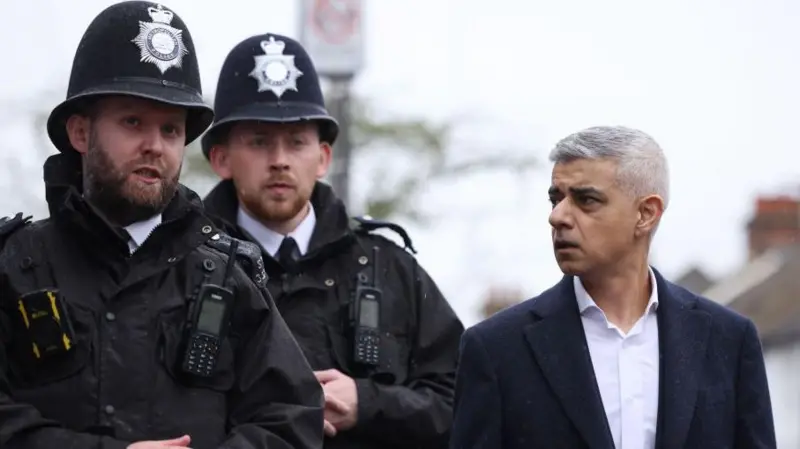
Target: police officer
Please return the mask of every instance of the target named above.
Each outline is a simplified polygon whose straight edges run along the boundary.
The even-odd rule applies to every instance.
[[[203,149],[216,173],[223,179],[204,200],[206,207],[231,234],[258,244],[262,248],[271,294],[324,388],[326,403],[325,416],[326,448],[445,448],[451,421],[454,373],[462,325],[433,281],[407,250],[371,232],[380,227],[391,227],[403,236],[407,247],[412,245],[404,230],[395,224],[364,219],[355,223],[329,187],[318,181],[327,172],[338,127],[325,108],[317,74],[309,56],[297,41],[274,33],[250,37],[234,47],[223,64],[215,98],[216,121],[202,140]]]
[[[177,182],[186,144],[197,138],[212,121],[213,111],[203,103],[195,47],[185,23],[172,10],[150,2],[130,1],[109,6],[88,26],[75,56],[66,100],[53,110],[47,125],[50,138],[60,153],[49,158],[43,167],[50,218],[29,224],[21,215],[1,222],[0,283],[0,447],[7,449],[123,449],[190,447],[197,449],[319,448],[323,441],[323,392],[266,290],[259,251],[219,233],[203,213],[200,198]]]

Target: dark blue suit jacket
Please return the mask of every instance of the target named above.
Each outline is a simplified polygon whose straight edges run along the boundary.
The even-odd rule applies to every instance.
[[[565,276],[561,282],[539,296],[503,311],[466,331],[463,335],[456,387],[455,413],[450,449],[610,449],[614,447],[595,377],[574,292],[572,276]],[[760,341],[752,322],[728,309],[668,282],[656,271],[659,296],[658,315],[661,369],[656,447],[660,449],[771,449],[776,447],[770,399]]]

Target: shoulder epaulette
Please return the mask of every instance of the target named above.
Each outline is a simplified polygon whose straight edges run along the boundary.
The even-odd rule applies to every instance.
[[[352,230],[357,233],[368,233],[378,229],[388,228],[398,234],[403,240],[405,248],[412,252],[414,254],[418,253],[413,246],[410,236],[404,228],[397,224],[386,220],[378,220],[368,216],[351,217],[356,223]]]
[[[0,248],[3,248],[6,238],[13,234],[13,233],[27,225],[31,222],[32,216],[24,217],[22,212],[16,214],[13,218],[9,217],[4,217],[0,218]]]
[[[237,260],[241,262],[244,269],[260,289],[266,289],[267,277],[260,249],[256,244],[245,240],[237,239],[223,233],[216,233],[205,243],[210,247],[226,254],[230,253],[231,244],[235,239],[238,243],[236,251]]]

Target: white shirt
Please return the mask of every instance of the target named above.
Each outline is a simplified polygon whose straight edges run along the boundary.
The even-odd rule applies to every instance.
[[[250,234],[261,246],[265,251],[274,256],[277,252],[285,236],[268,228],[262,224],[245,211],[242,207],[239,207],[237,215],[237,222],[239,226]],[[313,206],[309,202],[309,211],[307,215],[299,225],[291,232],[286,236],[295,238],[300,254],[302,255],[306,254],[316,223],[316,218]]]
[[[589,295],[578,278],[574,277],[574,288],[601,397],[616,449],[651,449],[655,447],[659,394],[659,368],[660,360],[658,326],[657,320],[658,294],[655,276],[650,269],[652,290],[650,299],[644,314],[626,335],[617,327],[609,322],[603,312]]]
[[[131,238],[128,243],[130,253],[133,254],[144,242],[151,234],[155,228],[162,223],[162,215],[160,214],[143,221],[137,222],[125,227],[126,232],[127,231]]]

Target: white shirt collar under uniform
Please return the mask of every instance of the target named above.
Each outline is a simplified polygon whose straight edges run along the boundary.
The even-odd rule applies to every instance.
[[[297,228],[285,236],[268,228],[254,218],[249,214],[240,206],[237,213],[237,222],[239,226],[250,234],[261,246],[267,253],[274,256],[277,252],[282,242],[285,237],[292,237],[296,242],[301,255],[305,255],[308,249],[310,242],[316,223],[316,217],[313,205],[309,204],[309,212]]]
[[[129,249],[131,254],[135,252],[153,232],[155,228],[162,223],[162,215],[159,214],[155,216],[143,221],[133,223],[125,227],[126,232],[127,231],[131,238],[128,242]]]

